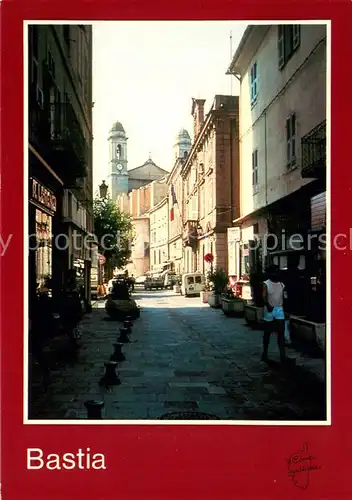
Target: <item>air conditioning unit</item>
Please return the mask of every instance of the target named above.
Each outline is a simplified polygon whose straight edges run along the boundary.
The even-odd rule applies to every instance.
[[[42,109],[44,108],[44,94],[42,89],[37,85],[36,90],[36,96],[37,102]]]

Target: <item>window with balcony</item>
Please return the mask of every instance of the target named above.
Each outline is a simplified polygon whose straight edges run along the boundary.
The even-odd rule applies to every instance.
[[[299,47],[300,45],[300,25],[278,25],[278,61],[279,69],[282,69],[288,62]]]
[[[291,114],[286,121],[286,129],[287,151],[287,168],[290,169],[294,168],[296,165],[296,119],[295,114]]]
[[[258,67],[257,62],[254,62],[254,63],[251,68],[250,75],[250,99],[251,105],[253,105],[257,102],[258,92]]]
[[[257,193],[259,188],[259,184],[258,165],[258,151],[257,149],[253,151],[252,156],[252,180],[253,194]]]

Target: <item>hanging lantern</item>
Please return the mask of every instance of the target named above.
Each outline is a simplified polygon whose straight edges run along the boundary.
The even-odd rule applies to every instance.
[[[103,180],[101,185],[99,187],[100,197],[103,199],[105,199],[107,196],[108,187],[105,182],[105,180]]]

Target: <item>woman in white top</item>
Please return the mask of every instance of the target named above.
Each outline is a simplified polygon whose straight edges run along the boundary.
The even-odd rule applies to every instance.
[[[268,361],[268,349],[270,341],[270,336],[272,332],[277,333],[277,338],[281,362],[284,362],[288,360],[285,353],[285,339],[284,335],[285,329],[285,315],[283,307],[284,293],[284,284],[279,281],[279,268],[273,265],[268,268],[267,273],[268,279],[263,284],[264,314],[264,325],[263,348],[262,360],[266,362]]]

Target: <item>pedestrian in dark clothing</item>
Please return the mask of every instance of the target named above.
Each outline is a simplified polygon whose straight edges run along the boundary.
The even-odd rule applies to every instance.
[[[65,331],[70,338],[73,344],[76,344],[76,340],[74,337],[74,331],[82,319],[83,314],[81,300],[80,295],[78,291],[73,289],[68,289],[62,293],[60,311],[60,317]]]
[[[130,295],[129,290],[127,284],[118,282],[116,282],[113,287],[113,289],[111,293],[111,298],[117,300],[128,300],[130,299]]]

